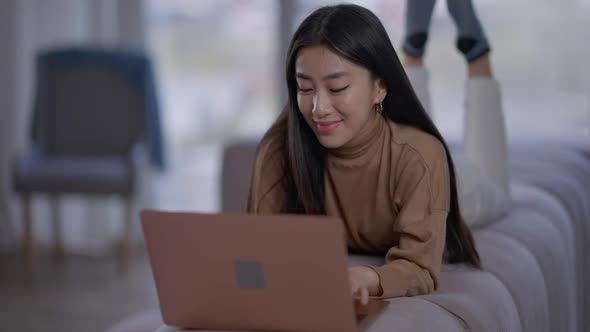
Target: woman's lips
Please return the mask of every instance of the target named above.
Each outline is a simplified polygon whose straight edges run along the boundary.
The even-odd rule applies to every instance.
[[[319,132],[323,134],[327,134],[331,132],[337,128],[341,123],[342,121],[340,120],[338,121],[328,121],[316,122]]]

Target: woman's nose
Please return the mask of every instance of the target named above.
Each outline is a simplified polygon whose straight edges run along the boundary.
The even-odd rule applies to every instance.
[[[319,92],[314,96],[313,101],[313,106],[312,113],[319,117],[323,117],[329,114],[330,112],[331,107],[329,99],[326,95],[320,92]]]

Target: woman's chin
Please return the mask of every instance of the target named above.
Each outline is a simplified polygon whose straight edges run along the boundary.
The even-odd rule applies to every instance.
[[[345,140],[341,137],[332,135],[317,135],[318,140],[323,147],[327,149],[335,149],[341,147],[345,144]]]

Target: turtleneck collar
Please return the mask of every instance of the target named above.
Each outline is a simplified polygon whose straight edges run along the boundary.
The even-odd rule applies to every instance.
[[[387,121],[381,114],[374,114],[368,121],[358,134],[354,137],[346,144],[344,146],[333,149],[328,149],[328,160],[332,163],[347,167],[361,166],[365,164],[369,161],[376,151],[380,150],[381,146],[380,142],[383,138]]]

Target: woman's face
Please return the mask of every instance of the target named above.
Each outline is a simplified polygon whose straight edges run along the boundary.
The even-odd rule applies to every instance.
[[[376,116],[374,105],[380,102],[385,98],[386,92],[383,81],[379,79],[374,79],[367,69],[351,62],[335,53],[325,46],[316,46],[300,49],[295,64],[296,79],[298,88],[297,99],[298,106],[306,121],[324,147],[331,149],[344,146],[354,138],[367,123],[370,117]]]

